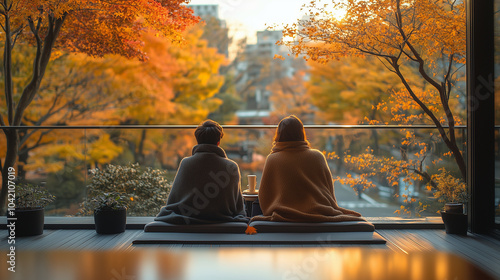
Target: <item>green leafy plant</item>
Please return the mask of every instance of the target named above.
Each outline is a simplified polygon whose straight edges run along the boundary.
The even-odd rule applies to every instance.
[[[35,185],[27,184],[18,184],[15,189],[15,203],[16,209],[20,209],[25,210],[32,209],[43,208],[54,201],[56,197],[51,194],[43,187]]]
[[[126,166],[114,165],[109,164],[104,169],[94,169],[90,170],[92,177],[90,183],[87,187],[87,197],[82,204],[81,209],[83,214],[92,214],[96,202],[102,201],[104,194],[118,194],[120,198],[114,200],[121,201],[127,201],[127,207],[128,215],[133,216],[156,216],[163,205],[165,205],[171,186],[165,179],[166,173],[165,171],[149,168],[142,168],[137,164],[130,164]]]
[[[115,192],[110,193],[102,193],[95,196],[91,198],[87,199],[82,203],[82,207],[85,213],[92,213],[95,211],[99,211],[118,210],[122,209],[127,208],[129,201],[130,201],[128,197],[122,194]]]

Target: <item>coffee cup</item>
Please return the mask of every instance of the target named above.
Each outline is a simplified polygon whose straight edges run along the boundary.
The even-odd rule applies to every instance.
[[[248,187],[249,187],[248,191],[249,193],[253,193],[257,190],[255,189],[256,187],[256,175],[248,175]]]

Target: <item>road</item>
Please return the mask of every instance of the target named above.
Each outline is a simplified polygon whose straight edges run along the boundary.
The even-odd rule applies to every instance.
[[[360,200],[352,188],[336,183],[335,186],[335,193],[339,206],[352,210],[356,211],[360,213],[366,217],[390,217],[399,216],[393,212],[399,209],[399,206],[375,201],[375,200],[363,193]]]

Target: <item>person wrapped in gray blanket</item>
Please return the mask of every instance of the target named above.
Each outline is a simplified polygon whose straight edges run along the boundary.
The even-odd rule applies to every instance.
[[[208,224],[228,222],[249,222],[244,209],[244,205],[240,187],[240,171],[237,163],[227,158],[225,151],[219,145],[224,134],[222,128],[216,121],[206,120],[198,126],[194,133],[198,144],[192,148],[192,156],[182,159],[176,174],[166,206],[162,207],[155,220],[175,224]]]

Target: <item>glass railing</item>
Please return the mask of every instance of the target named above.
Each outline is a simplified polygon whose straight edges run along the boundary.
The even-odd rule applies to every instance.
[[[142,167],[163,170],[166,182],[160,187],[148,186],[148,191],[143,191],[139,182],[129,200],[137,206],[130,216],[153,216],[165,204],[166,194],[182,158],[191,155],[192,148],[196,143],[193,133],[196,126],[161,125],[157,126],[98,126],[18,128],[21,133],[22,145],[20,156],[16,169],[18,180],[45,186],[57,199],[46,208],[46,216],[79,216],[81,204],[86,196],[86,187],[92,180],[91,169],[98,168],[102,169],[109,164],[124,166],[137,162]],[[325,125],[306,125],[306,132],[312,147],[325,152],[334,179],[347,178],[356,179],[369,171],[360,167],[367,157],[357,161],[345,161],[361,154],[370,155],[372,170],[380,167],[384,160],[392,159],[395,163],[409,162],[418,163],[423,159],[420,170],[434,175],[441,167],[459,177],[459,171],[452,157],[443,156],[448,150],[439,138],[435,127],[423,125],[419,126]],[[336,197],[340,206],[360,212],[364,217],[399,217],[404,218],[427,217],[437,217],[442,204],[435,199],[432,191],[420,180],[405,180],[403,174],[390,182],[385,174],[379,173],[368,177],[372,183],[359,194],[357,186],[335,182]],[[276,126],[254,125],[225,125],[224,129],[225,135],[220,144],[230,158],[237,162],[240,168],[242,177],[242,190],[246,189],[248,174],[257,174],[258,187],[265,160],[271,149]],[[457,142],[465,155],[465,128],[460,126],[457,130]],[[402,145],[402,140],[409,134],[422,145]],[[424,145],[429,151],[423,155],[416,155]],[[149,207],[140,207],[142,202]],[[500,195],[497,188],[497,202]],[[396,213],[403,208],[407,211]],[[154,195],[156,202],[150,200]],[[1,138],[2,146],[6,142]]]

